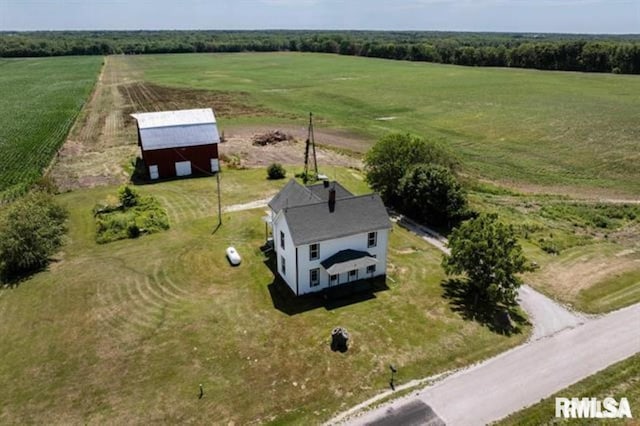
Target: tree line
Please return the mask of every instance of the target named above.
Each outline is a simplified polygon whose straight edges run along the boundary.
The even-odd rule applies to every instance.
[[[586,35],[426,32],[325,31],[275,31],[150,31],[0,32],[0,57],[30,57],[76,55],[132,54],[265,51],[290,51],[315,52],[472,66],[512,67],[551,70],[640,74],[640,35]]]

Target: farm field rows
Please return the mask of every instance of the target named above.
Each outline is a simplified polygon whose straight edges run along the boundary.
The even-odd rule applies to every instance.
[[[0,107],[0,196],[13,192],[18,193],[41,176],[42,171],[49,165],[53,157],[65,139],[76,118],[92,89],[102,63],[102,57],[65,57],[61,58],[16,59],[0,59],[0,92],[2,96]]]
[[[441,141],[459,155],[467,172],[529,191],[566,193],[575,195],[608,198],[618,195],[636,198],[640,193],[640,129],[637,125],[640,108],[640,76],[630,76],[465,67],[316,54],[285,53],[147,55],[115,58],[140,74],[146,83],[188,90],[206,89],[227,97],[231,95],[264,112],[258,115],[230,114],[221,123],[222,127],[239,123],[303,123],[309,110],[315,112],[318,128],[343,130],[373,143],[383,134],[393,131],[410,132]],[[361,151],[367,147],[355,147]]]
[[[215,198],[215,179],[201,178],[138,187],[142,194],[155,195],[167,209],[172,229],[153,235],[101,245],[94,243],[94,221],[91,210],[95,202],[116,191],[112,186],[62,193],[58,199],[71,210],[69,243],[52,267],[13,289],[0,290],[0,307],[3,362],[0,366],[1,423],[161,423],[212,422],[220,424],[277,423],[316,424],[331,417],[334,413],[388,388],[388,364],[398,364],[397,383],[454,368],[494,355],[525,340],[529,327],[510,337],[500,335],[475,322],[463,320],[441,296],[441,252],[397,226],[391,236],[388,288],[364,297],[335,301],[295,300],[274,283],[274,277],[259,247],[264,241],[263,209],[223,214],[223,226],[213,233],[217,222],[215,203],[199,203],[194,200]],[[263,198],[278,190],[283,181],[268,181],[263,170],[224,171],[222,200],[228,205]],[[351,349],[347,353],[332,352],[329,346],[332,327],[345,326],[352,335]],[[337,178],[358,193],[367,189],[349,169],[336,168]],[[225,248],[233,243],[244,259],[241,267],[231,268],[223,255]],[[198,400],[198,384],[204,385],[204,399]]]

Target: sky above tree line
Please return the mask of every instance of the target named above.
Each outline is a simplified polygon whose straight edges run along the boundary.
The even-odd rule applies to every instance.
[[[640,0],[224,0],[0,0],[0,31],[25,30],[71,30],[230,29],[286,29],[423,30],[514,32],[530,32],[640,34]]]

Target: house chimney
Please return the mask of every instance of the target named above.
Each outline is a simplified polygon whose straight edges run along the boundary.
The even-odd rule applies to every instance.
[[[334,187],[332,187],[329,191],[328,206],[329,204],[329,211],[332,212],[335,210],[336,196],[336,191]]]

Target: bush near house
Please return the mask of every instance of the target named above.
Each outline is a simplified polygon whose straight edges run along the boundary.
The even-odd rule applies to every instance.
[[[169,228],[169,221],[166,212],[154,197],[139,195],[137,191],[125,185],[118,190],[119,196],[117,200],[108,200],[95,206],[93,211],[96,222],[96,242],[101,244],[128,238],[137,238],[141,235],[158,232]]]
[[[268,165],[267,171],[268,179],[276,180],[277,179],[282,179],[286,177],[286,171],[284,167],[279,163],[274,163],[269,166]]]
[[[18,276],[43,268],[48,264],[50,256],[54,254],[62,243],[66,228],[67,211],[53,201],[52,195],[40,191],[34,191],[15,202],[5,209],[0,217],[0,280],[8,281]]]

